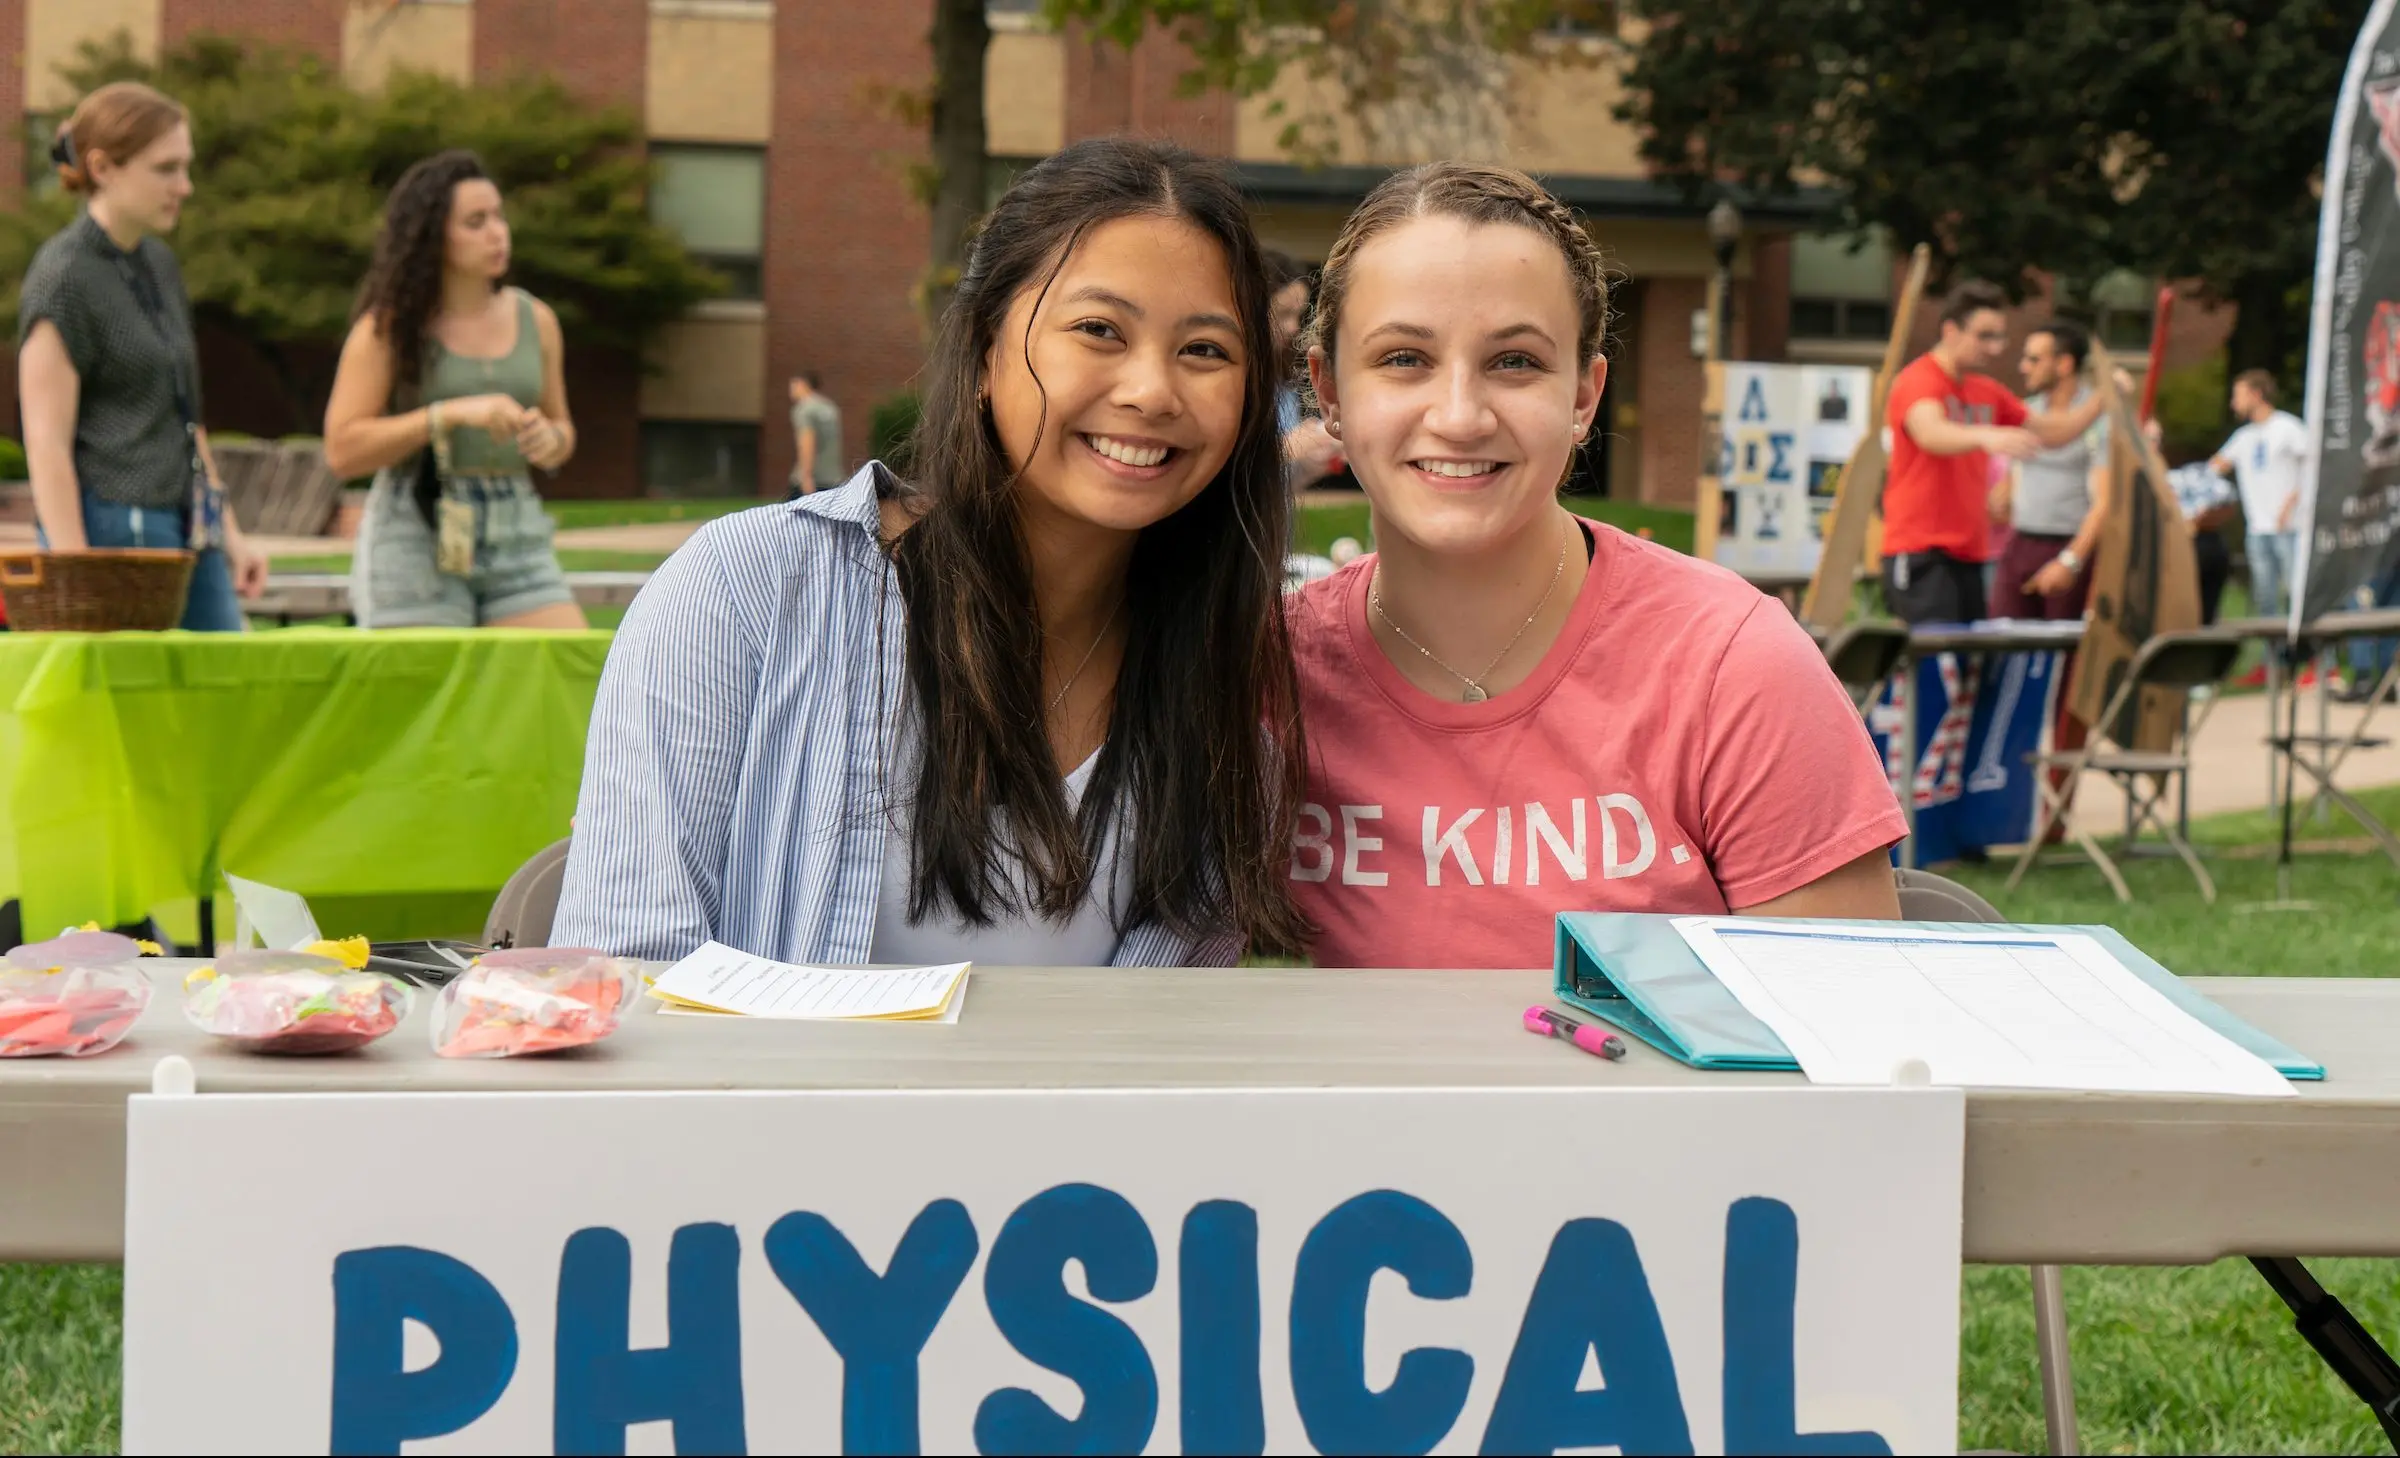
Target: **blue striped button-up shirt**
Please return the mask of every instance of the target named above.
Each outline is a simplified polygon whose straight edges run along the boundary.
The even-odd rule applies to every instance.
[[[840,488],[736,514],[706,525],[655,574],[628,611],[610,651],[593,711],[575,833],[550,941],[650,959],[676,960],[709,940],[792,962],[847,964],[869,962],[887,840],[887,759],[906,700],[903,605],[882,550],[873,464]],[[1112,960],[1119,966],[1230,965],[1241,949],[1231,934],[1193,942],[1147,921],[1125,929]]]

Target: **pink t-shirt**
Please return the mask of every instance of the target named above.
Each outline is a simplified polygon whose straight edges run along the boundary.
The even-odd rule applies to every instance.
[[[1319,966],[1538,967],[1552,963],[1555,912],[1585,910],[1719,914],[1790,892],[1905,834],[1905,821],[1865,727],[1815,645],[1782,606],[1722,569],[1595,523],[1593,564],[1562,633],[1526,682],[1479,705],[1436,699],[1409,683],[1373,642],[1366,617],[1371,555],[1301,590],[1289,609],[1312,770],[1289,871],[1299,906],[1318,929],[1313,958]]]

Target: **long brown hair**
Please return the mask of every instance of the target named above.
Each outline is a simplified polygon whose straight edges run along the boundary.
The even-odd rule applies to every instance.
[[[1029,169],[1003,196],[978,234],[940,325],[911,456],[911,486],[924,511],[891,550],[907,611],[906,661],[923,755],[915,786],[910,916],[919,920],[945,903],[975,926],[1023,911],[1062,921],[1084,902],[1113,826],[1130,881],[1129,920],[1153,920],[1186,937],[1233,930],[1261,949],[1296,948],[1302,927],[1286,881],[1290,826],[1304,787],[1298,696],[1280,602],[1288,509],[1274,398],[1279,381],[1261,255],[1240,193],[1223,167],[1161,142],[1106,137],[1076,143]],[[1222,247],[1245,340],[1245,400],[1239,436],[1220,474],[1185,508],[1142,531],[1133,550],[1123,609],[1129,628],[1105,744],[1079,808],[1070,812],[1045,730],[1042,633],[1012,467],[978,398],[989,356],[1013,301],[1029,288],[1045,294],[1087,232],[1113,219],[1145,215],[1184,220]]]
[[[490,179],[479,158],[472,152],[456,148],[421,159],[404,173],[388,195],[371,265],[363,282],[353,317],[372,316],[377,330],[391,351],[395,399],[412,399],[421,378],[426,335],[440,306],[448,227],[456,186],[465,181]]]

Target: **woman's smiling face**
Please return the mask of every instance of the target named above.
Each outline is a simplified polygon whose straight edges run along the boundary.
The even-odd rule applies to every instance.
[[[1336,419],[1351,468],[1371,498],[1379,523],[1430,551],[1475,552],[1506,539],[1553,502],[1572,451],[1588,429],[1606,377],[1605,360],[1579,360],[1580,314],[1566,259],[1548,237],[1527,227],[1437,215],[1412,219],[1371,238],[1354,256],[1331,359],[1314,350],[1309,364],[1316,391]]]
[[[1020,499],[1027,511],[1133,533],[1182,509],[1216,478],[1234,448],[1242,422],[1248,351],[1225,252],[1207,233],[1178,218],[1137,214],[1096,225],[1077,243],[1047,285],[1030,284],[1012,301],[985,366],[990,411],[1003,449],[1020,478]]]

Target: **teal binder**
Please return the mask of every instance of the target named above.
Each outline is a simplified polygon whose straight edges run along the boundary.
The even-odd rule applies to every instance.
[[[1798,1070],[1797,1060],[1768,1026],[1745,1009],[1693,952],[1665,914],[1567,912],[1556,917],[1555,992],[1561,1001],[1605,1020],[1673,1058],[1701,1069]],[[1916,922],[1900,924],[1943,931],[1979,932],[2080,933],[2098,940],[2129,969],[2197,1019],[2295,1081],[2323,1080],[2324,1067],[2223,1009],[2107,926],[2047,926],[2001,923]],[[1896,923],[1829,919],[1791,919],[1778,925],[1875,931]]]

